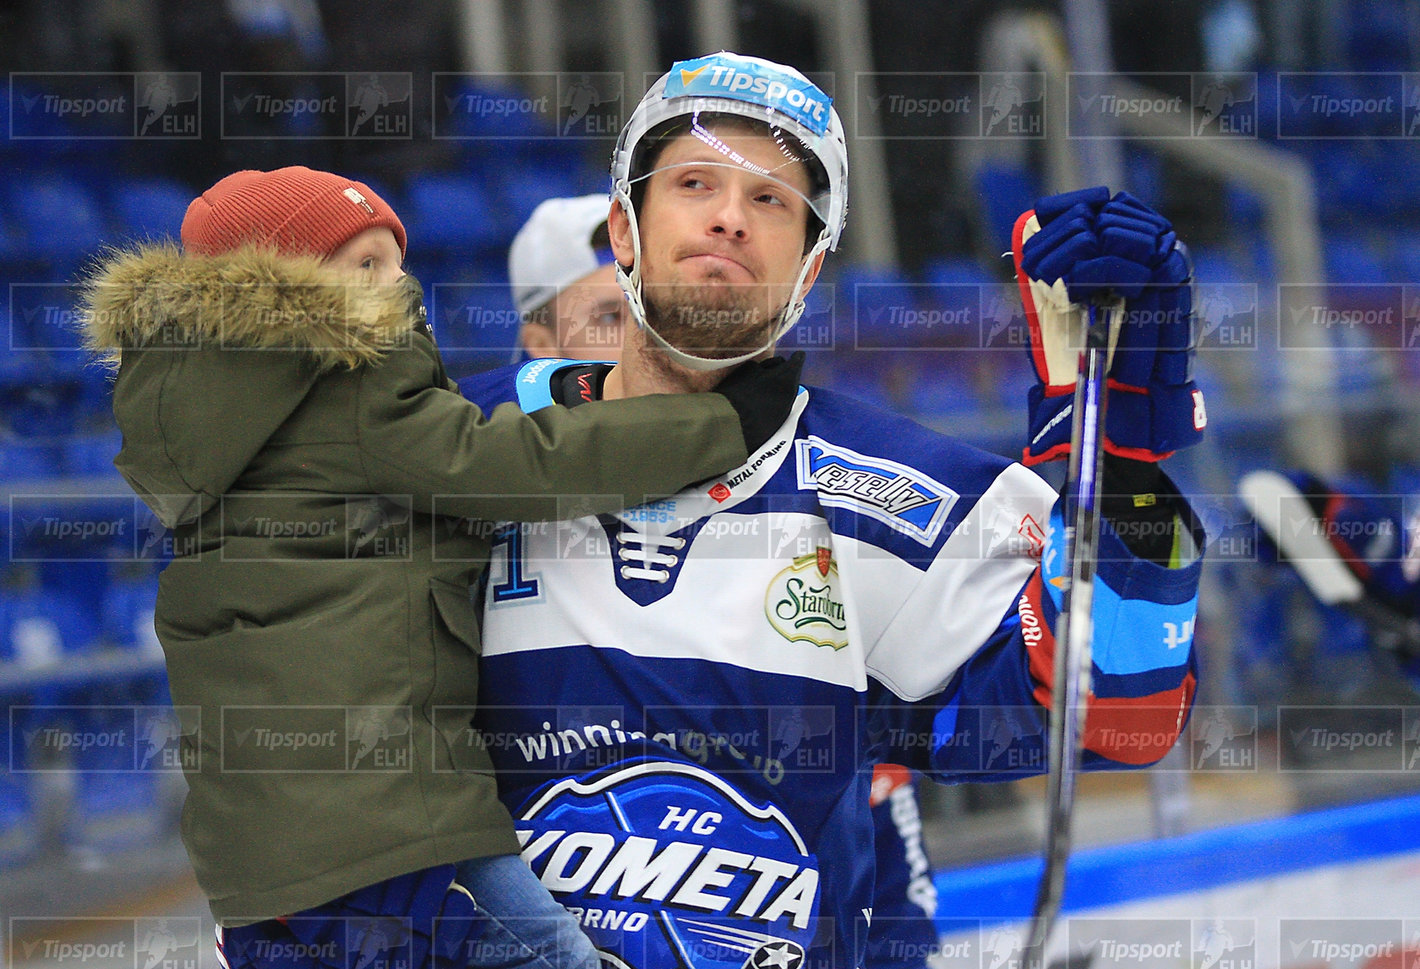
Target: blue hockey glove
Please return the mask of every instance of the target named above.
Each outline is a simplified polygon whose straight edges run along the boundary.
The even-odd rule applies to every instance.
[[[1085,302],[1124,303],[1110,334],[1108,397],[1104,446],[1107,453],[1138,460],[1157,461],[1200,440],[1207,420],[1202,395],[1191,377],[1194,348],[1191,266],[1168,220],[1125,192],[1110,198],[1104,186],[1044,198],[1017,220],[1012,238],[1017,278],[1028,321],[1030,350],[1038,381],[1029,393],[1029,439],[1022,458],[1027,465],[1062,458],[1070,453],[1071,410],[1079,353],[1084,344]]]

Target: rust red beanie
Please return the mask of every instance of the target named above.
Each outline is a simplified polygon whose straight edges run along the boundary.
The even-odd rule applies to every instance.
[[[406,248],[406,230],[390,206],[363,183],[328,172],[293,166],[270,171],[244,170],[226,176],[190,203],[181,227],[181,240],[185,251],[201,255],[218,255],[249,243],[268,244],[285,255],[306,254],[328,257],[347,241],[368,228],[383,226],[393,231],[403,256]]]

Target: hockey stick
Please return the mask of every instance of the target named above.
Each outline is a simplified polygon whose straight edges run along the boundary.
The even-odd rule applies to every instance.
[[[1047,795],[1048,813],[1044,865],[1032,913],[1030,939],[1022,969],[1045,969],[1045,948],[1062,904],[1066,861],[1070,851],[1075,782],[1081,764],[1085,701],[1090,689],[1093,583],[1098,557],[1106,375],[1112,315],[1123,307],[1094,300],[1087,306],[1088,320],[1076,381],[1072,420],[1072,443],[1065,492],[1065,550],[1071,579],[1064,592],[1057,628],[1062,630],[1054,656]]]
[[[1408,616],[1371,596],[1365,586],[1323,534],[1315,512],[1295,483],[1273,471],[1255,471],[1244,475],[1239,484],[1239,496],[1248,512],[1277,547],[1279,556],[1292,566],[1311,594],[1324,605],[1344,610],[1360,618],[1373,633],[1376,647],[1404,661],[1420,658],[1420,620]]]

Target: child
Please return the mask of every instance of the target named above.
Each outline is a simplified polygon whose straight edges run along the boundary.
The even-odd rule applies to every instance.
[[[454,739],[468,728],[478,690],[478,631],[468,591],[489,563],[489,530],[459,526],[458,518],[529,520],[565,518],[572,497],[579,512],[615,510],[738,466],[786,419],[797,389],[797,366],[777,359],[739,371],[720,395],[668,396],[524,414],[511,406],[486,416],[452,389],[425,321],[418,285],[401,272],[406,233],[394,211],[366,185],[326,172],[294,167],[230,174],[192,202],[181,228],[182,248],[151,244],[107,256],[86,287],[86,343],[118,366],[113,409],[124,438],[116,466],[169,530],[177,553],[161,576],[155,619],[183,732],[187,793],[182,822],[183,841],[219,926],[219,951],[228,965],[372,965],[382,953],[415,969],[446,957],[451,965],[596,965],[592,947],[516,856],[521,848],[496,794],[487,750]]]

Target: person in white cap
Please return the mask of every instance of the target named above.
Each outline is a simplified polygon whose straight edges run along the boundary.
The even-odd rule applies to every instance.
[[[1005,779],[1042,772],[1064,564],[1058,494],[1029,469],[825,389],[806,387],[782,428],[740,468],[631,510],[503,530],[483,598],[483,689],[476,721],[533,872],[581,923],[609,965],[631,969],[752,969],[862,966],[877,919],[870,786],[878,763],[898,763],[946,781]],[[512,401],[529,411],[553,404],[713,388],[736,362],[766,356],[802,312],[805,298],[845,226],[847,147],[829,96],[794,68],[724,51],[673,65],[633,110],[614,153],[608,233],[632,318],[618,364],[538,360],[464,379],[459,389],[486,407]],[[1197,685],[1192,636],[1203,536],[1185,501],[1152,462],[1136,478],[1150,487],[1105,503],[1100,538],[1094,680],[1083,754],[1086,768],[1141,766],[1163,757],[1182,733]],[[1040,243],[1024,242],[1023,260],[1050,257],[1036,276],[1067,290],[1085,269],[1122,270],[1142,283],[1175,251],[1173,234],[1151,210],[1117,216],[1107,192],[1040,204]],[[1033,347],[1047,363],[1068,350],[1062,314],[1051,304],[1031,309]],[[1144,330],[1129,334],[1132,365],[1154,361]],[[1191,348],[1155,346],[1159,363],[1183,369]],[[1146,437],[1133,452],[1155,462],[1166,453]]]
[[[519,336],[520,345],[529,357],[598,360],[616,360],[621,354],[624,323],[629,319],[626,301],[618,283],[606,227],[609,199],[604,193],[570,198],[553,198],[540,204],[516,235],[509,249],[508,268],[514,303],[523,320]]]

